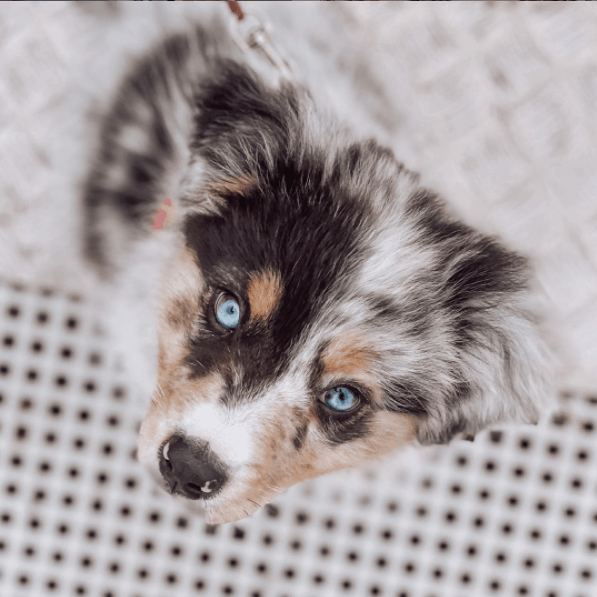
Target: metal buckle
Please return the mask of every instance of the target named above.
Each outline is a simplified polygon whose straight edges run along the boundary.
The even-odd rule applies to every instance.
[[[273,67],[277,69],[284,78],[288,79],[292,79],[292,69],[288,63],[277,51],[271,41],[268,30],[271,30],[271,26],[267,19],[261,14],[257,14],[253,11],[244,13],[243,19],[233,19],[236,23],[233,27],[234,39],[243,51],[255,50],[270,63]]]

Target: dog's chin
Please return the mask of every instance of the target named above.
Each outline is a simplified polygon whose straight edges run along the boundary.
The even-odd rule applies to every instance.
[[[201,516],[207,524],[214,525],[236,522],[250,516],[260,509],[260,506],[251,503],[245,504],[241,507],[236,507],[228,500],[215,497],[206,501],[202,500],[191,500],[180,495],[174,495],[174,500],[192,514]]]
[[[237,522],[255,513],[260,508],[257,506],[249,504],[250,507],[246,507],[242,509],[227,507],[227,503],[224,503],[220,506],[214,503],[206,502],[201,504],[197,504],[197,508],[203,507],[203,515],[207,523],[212,525]],[[199,511],[200,510],[195,510],[193,506],[190,507],[195,511]]]

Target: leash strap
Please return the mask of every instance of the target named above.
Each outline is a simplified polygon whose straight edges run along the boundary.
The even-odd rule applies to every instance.
[[[230,9],[237,17],[240,22],[244,19],[244,14],[242,10],[238,1],[231,0],[227,2],[227,3]]]

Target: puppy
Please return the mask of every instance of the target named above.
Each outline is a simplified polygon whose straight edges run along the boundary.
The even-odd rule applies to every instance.
[[[441,199],[419,185],[419,179],[374,140],[360,140],[328,114],[321,114],[305,87],[285,80],[275,84],[255,72],[218,18],[191,32],[171,37],[136,65],[125,79],[103,122],[96,158],[85,184],[86,254],[102,277],[119,286],[133,261],[151,262],[149,247],[158,242],[166,263],[158,314],[157,382],[140,433],[138,456],[167,491],[201,504],[210,523],[230,522],[247,516],[293,484],[339,469],[357,466],[390,454],[410,443],[446,443],[456,436],[470,436],[496,421],[536,422],[548,391],[549,358],[529,298],[530,271],[525,259],[449,215]],[[169,230],[152,238],[153,215],[162,208],[172,223]]]

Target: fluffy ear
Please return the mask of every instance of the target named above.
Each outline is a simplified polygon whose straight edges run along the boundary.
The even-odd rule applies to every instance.
[[[505,422],[536,423],[541,413],[551,401],[552,387],[548,381],[549,359],[539,331],[519,300],[514,303],[510,301],[478,311],[478,306],[474,306],[467,315],[468,339],[461,349],[458,375],[463,381],[454,385],[435,408],[431,409],[418,431],[418,439],[421,444],[447,443],[455,437],[469,438],[490,425]]]
[[[543,339],[537,309],[532,306],[533,298],[529,288],[531,274],[525,259],[503,247],[497,240],[478,233],[438,212],[433,225],[435,229],[434,237],[442,255],[437,296],[446,321],[450,321],[451,345],[449,349],[452,383],[443,386],[443,394],[428,412],[428,416],[419,428],[418,439],[423,444],[446,443],[456,436],[472,436],[489,425],[504,422],[536,423],[542,411],[550,401],[553,385],[549,380],[551,368],[549,353]]]
[[[365,269],[365,287],[392,297],[391,337],[384,337],[384,352],[398,356],[386,359],[388,409],[396,411],[412,410],[414,402],[421,418],[417,439],[423,444],[445,443],[457,435],[472,435],[492,424],[509,421],[536,422],[545,404],[549,402],[553,385],[549,380],[552,368],[539,321],[539,314],[533,304],[533,294],[529,291],[531,272],[525,259],[504,247],[498,240],[480,233],[450,216],[441,200],[432,193],[416,187],[416,180],[410,179],[411,191],[407,194],[393,193],[399,199],[384,211],[378,250]]]

